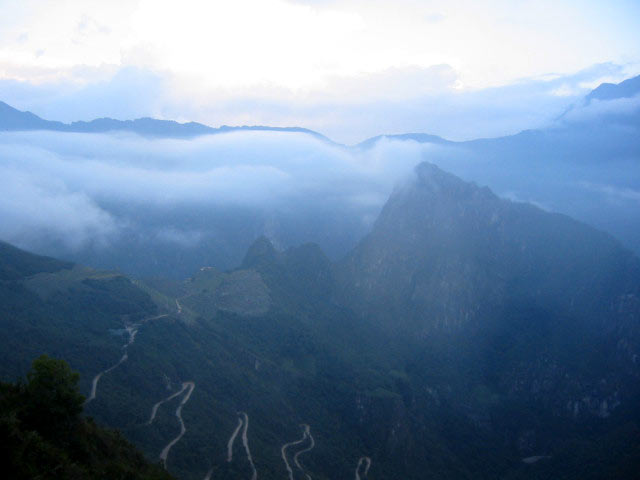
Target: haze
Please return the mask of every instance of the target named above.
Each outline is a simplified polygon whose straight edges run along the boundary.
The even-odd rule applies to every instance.
[[[294,125],[315,129],[340,142],[355,143],[375,134],[423,131],[453,139],[465,139],[503,135],[546,124],[579,97],[603,81],[618,81],[640,72],[639,7],[634,1],[490,2],[401,1],[397,2],[244,0],[232,2],[193,0],[178,3],[161,1],[93,2],[4,1],[0,2],[0,97],[12,106],[62,121],[89,120],[97,117],[136,118],[144,116],[199,121],[209,125],[242,124]]]

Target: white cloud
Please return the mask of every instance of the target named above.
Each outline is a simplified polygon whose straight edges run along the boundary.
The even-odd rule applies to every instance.
[[[591,122],[598,119],[609,118],[612,116],[619,115],[627,116],[634,113],[640,113],[640,95],[630,98],[623,98],[608,100],[601,100],[595,99],[586,104],[580,104],[571,109],[562,119],[566,122]]]
[[[583,181],[578,184],[588,190],[602,194],[610,201],[618,203],[621,202],[631,202],[640,204],[640,190],[631,188],[605,184],[601,184]]]
[[[109,69],[87,69],[81,73],[92,80],[83,86],[60,82],[37,85],[11,80],[0,80],[0,99],[20,109],[33,111],[45,118],[64,121],[87,120],[105,116],[124,119],[146,116],[184,121],[197,121],[210,125],[247,125],[302,126],[318,131],[340,142],[357,143],[368,137],[384,133],[424,132],[458,140],[514,134],[523,129],[537,128],[548,124],[589,91],[581,85],[594,79],[609,79],[627,75],[625,68],[614,64],[601,64],[571,75],[526,79],[508,86],[475,90],[457,90],[458,74],[447,65],[424,68],[392,68],[383,72],[352,77],[337,77],[330,79],[332,87],[305,94],[292,95],[284,89],[197,90],[196,85],[188,95],[175,88],[173,79],[145,70],[129,68],[113,71]],[[558,89],[564,89],[565,95],[557,95]]]
[[[222,88],[252,87],[270,85],[295,91],[321,88],[330,77],[355,77],[396,68],[422,68],[449,63],[461,76],[461,85],[474,88],[501,85],[522,78],[553,72],[568,73],[602,61],[631,62],[640,59],[637,18],[640,8],[627,2],[561,2],[545,0],[525,4],[496,0],[481,3],[469,0],[455,2],[402,0],[394,2],[352,0],[317,2],[288,2],[281,0],[238,0],[234,1],[188,0],[178,3],[166,0],[109,1],[68,0],[54,3],[42,0],[4,1],[0,32],[0,75],[35,82],[38,77],[24,72],[30,68],[48,69],[60,76],[70,75],[71,68],[83,65],[146,68],[158,72],[170,72],[183,86],[195,83]]]
[[[250,0],[233,1],[189,0],[179,3],[161,0],[119,1],[1,2],[4,16],[0,20],[0,99],[48,118],[69,121],[107,116],[124,119],[149,116],[210,124],[266,124],[280,126],[302,126],[318,130],[341,142],[354,143],[376,134],[421,131],[456,139],[503,135],[544,125],[599,81],[618,81],[640,71],[639,8],[623,2],[608,2],[606,8],[596,2],[536,2],[525,5],[499,0],[479,3],[469,0],[457,2],[401,0],[392,3],[375,0],[316,1]],[[579,82],[575,71],[588,71]]]
[[[366,153],[336,148],[303,134],[264,132],[243,132],[200,137],[192,140],[157,139],[151,140],[132,135],[99,135],[44,132],[0,133],[0,177],[4,194],[0,200],[0,237],[23,246],[31,246],[46,238],[55,239],[71,248],[79,248],[88,244],[105,244],[122,232],[146,231],[141,235],[188,247],[201,241],[208,233],[189,225],[188,219],[194,215],[209,215],[201,212],[231,210],[238,207],[261,212],[287,211],[301,215],[318,206],[366,221],[382,206],[395,182],[420,162],[426,147],[414,144],[382,142],[379,147]],[[172,224],[162,212],[172,212],[179,226]],[[158,225],[148,229],[156,217],[161,219]]]
[[[105,244],[117,231],[117,223],[111,215],[102,209],[85,193],[70,191],[63,182],[47,179],[26,169],[17,169],[3,165],[0,169],[3,195],[0,201],[0,237],[7,241],[21,245],[34,245],[44,239],[50,242],[59,243],[73,250],[83,247],[88,243]]]

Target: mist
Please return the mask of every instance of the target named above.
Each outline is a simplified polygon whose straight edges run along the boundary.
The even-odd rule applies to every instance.
[[[602,81],[620,80],[636,71],[635,67],[607,62],[590,66],[572,73],[521,78],[509,84],[476,88],[460,88],[461,72],[446,64],[423,67],[388,68],[375,73],[362,73],[356,76],[331,76],[322,88],[299,91],[268,85],[251,87],[219,88],[181,84],[179,79],[166,72],[157,72],[141,67],[108,67],[79,69],[73,72],[77,80],[59,79],[35,83],[0,78],[0,99],[21,110],[28,110],[46,119],[68,122],[106,117],[125,119],[144,117],[200,122],[211,126],[240,125],[298,126],[315,130],[340,143],[356,144],[374,135],[413,132],[423,132],[458,141],[514,134],[525,129],[545,127]]]
[[[28,249],[109,268],[125,268],[132,273],[160,273],[151,267],[163,255],[185,264],[180,273],[186,275],[205,261],[222,268],[236,266],[250,243],[258,236],[266,235],[281,248],[303,242],[316,241],[332,256],[342,256],[368,230],[396,182],[409,173],[431,147],[412,143],[386,142],[366,151],[336,147],[304,134],[269,132],[240,132],[200,137],[188,140],[149,139],[129,134],[83,134],[39,132],[0,133],[0,176],[5,194],[0,201],[0,238]]]
[[[419,143],[410,135],[401,140],[388,137],[357,147],[346,147],[304,133],[255,131],[240,131],[185,139],[145,137],[130,133],[90,134],[47,131],[0,133],[0,176],[6,193],[0,201],[0,238],[30,250],[104,268],[122,269],[133,274],[187,276],[204,264],[226,269],[239,265],[249,245],[263,234],[281,249],[307,242],[317,242],[332,260],[345,256],[370,229],[391,191],[419,162],[428,161],[467,180],[490,187],[496,194],[513,201],[532,203],[548,211],[566,214],[612,234],[627,247],[640,254],[640,181],[638,120],[639,96],[606,100],[576,101],[546,127],[506,137],[462,142]]]
[[[500,138],[464,142],[432,150],[427,156],[432,162],[464,179],[488,186],[501,196],[516,201],[532,203],[548,211],[565,214],[611,234],[628,248],[640,255],[640,196],[637,187],[640,183],[640,124],[638,114],[640,110],[639,96],[609,100],[578,103],[546,128],[522,132],[516,135]]]

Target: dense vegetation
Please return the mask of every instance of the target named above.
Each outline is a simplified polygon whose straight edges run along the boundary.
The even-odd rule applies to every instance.
[[[141,283],[117,274],[94,271],[27,254],[7,246],[0,256],[0,267],[11,271],[0,282],[0,298],[7,307],[0,326],[7,340],[2,351],[2,378],[16,378],[27,359],[42,351],[59,355],[81,372],[80,389],[89,393],[93,376],[103,371],[95,398],[85,408],[99,422],[117,428],[153,461],[180,430],[175,414],[185,395],[177,395],[159,407],[153,423],[149,422],[153,405],[179,391],[184,382],[194,382],[193,394],[180,410],[187,431],[167,456],[167,470],[183,479],[202,479],[210,470],[214,479],[250,478],[252,472],[240,439],[236,440],[232,461],[227,462],[227,444],[243,411],[250,419],[247,437],[259,479],[287,478],[281,447],[302,437],[301,424],[309,424],[316,446],[299,457],[305,471],[315,480],[353,477],[359,458],[371,457],[370,479],[512,479],[635,478],[640,459],[640,392],[635,354],[639,345],[637,260],[609,237],[562,217],[503,201],[486,191],[426,166],[421,182],[391,199],[371,233],[342,265],[332,264],[314,244],[278,252],[265,237],[254,242],[239,269],[226,272],[204,267],[185,282],[158,280]],[[297,468],[293,478],[306,478]],[[134,343],[129,329],[137,328]]]
[[[124,321],[134,321],[155,314],[158,308],[149,295],[138,288],[127,278],[116,273],[95,271],[45,257],[30,254],[0,241],[0,302],[2,309],[0,324],[3,345],[0,349],[0,378],[13,381],[25,375],[33,358],[45,353],[58,358],[63,358],[81,373],[80,386],[85,392],[92,373],[106,368],[119,358],[118,348],[123,344],[119,333]]]
[[[160,467],[149,463],[120,433],[99,427],[90,419],[85,419],[81,415],[84,398],[77,389],[78,374],[72,371],[66,362],[48,357],[43,355],[35,360],[25,382],[12,383],[0,383],[0,443],[3,449],[3,477],[17,480],[24,479],[55,479],[168,480],[172,477]]]

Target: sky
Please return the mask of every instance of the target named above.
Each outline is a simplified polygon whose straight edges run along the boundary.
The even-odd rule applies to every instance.
[[[590,0],[490,0],[486,1],[396,0],[392,2],[375,0],[307,1],[259,0],[108,1],[79,0],[0,0],[0,100],[52,120],[73,121],[107,116],[126,119],[148,116],[218,125],[260,124],[310,127],[340,142],[354,143],[380,133],[424,132],[460,139],[502,135],[546,124],[601,81],[617,81],[640,73],[640,3],[633,0],[594,1]]]

